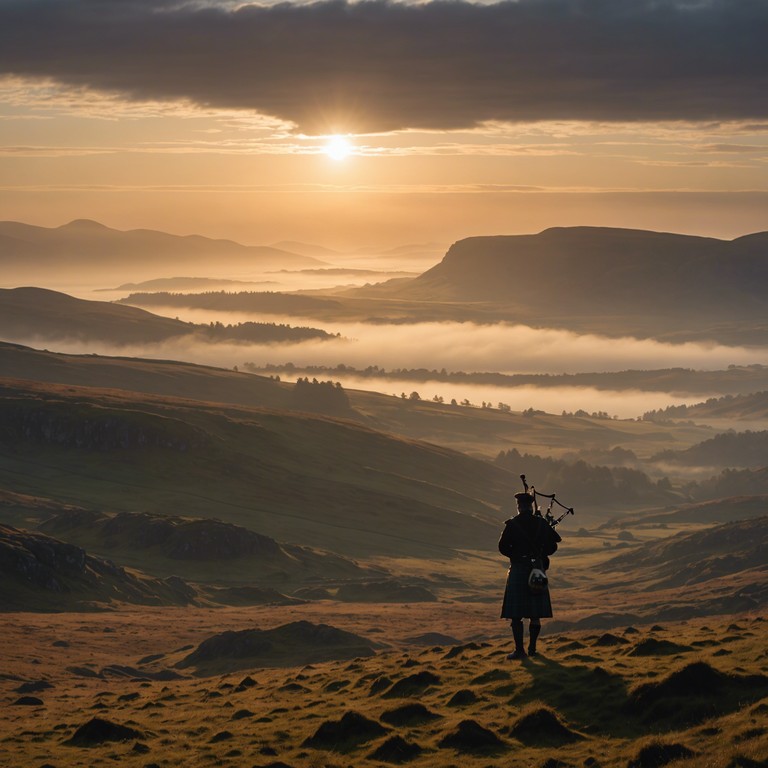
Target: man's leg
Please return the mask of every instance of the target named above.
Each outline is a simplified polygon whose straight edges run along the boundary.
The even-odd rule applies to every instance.
[[[511,621],[511,625],[515,646],[515,651],[507,656],[508,659],[517,659],[524,658],[526,655],[523,645],[524,645],[524,630],[522,618],[513,618]]]
[[[529,631],[529,643],[527,652],[529,656],[534,656],[537,654],[536,643],[541,630],[541,621],[537,618],[533,618],[530,620]]]

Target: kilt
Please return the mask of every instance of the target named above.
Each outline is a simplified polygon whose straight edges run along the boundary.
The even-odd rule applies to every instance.
[[[541,593],[537,594],[532,593],[528,586],[528,577],[531,569],[527,563],[513,562],[509,568],[501,613],[501,618],[552,618],[552,608],[548,589]]]

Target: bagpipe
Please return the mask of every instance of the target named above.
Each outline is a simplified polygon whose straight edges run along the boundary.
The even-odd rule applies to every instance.
[[[521,473],[520,478],[523,484],[525,492],[533,496],[534,515],[542,518],[554,529],[567,515],[574,515],[574,507],[568,507],[560,502],[556,497],[556,493],[548,494],[542,493],[536,490],[534,486],[529,487],[526,481],[526,476]],[[549,504],[543,516],[537,500],[538,497],[550,499]],[[557,504],[565,510],[558,518],[555,518],[552,509],[554,504]]]

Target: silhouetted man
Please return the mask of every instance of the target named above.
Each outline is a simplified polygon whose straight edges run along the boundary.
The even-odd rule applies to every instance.
[[[506,657],[510,659],[520,659],[536,655],[536,642],[541,629],[541,618],[552,618],[552,608],[547,585],[535,592],[529,585],[529,577],[534,566],[546,572],[549,567],[549,556],[555,552],[562,537],[541,517],[533,514],[534,499],[528,492],[516,494],[518,515],[506,521],[498,546],[500,553],[510,559],[510,567],[508,573],[501,614],[501,618],[510,619],[516,649]],[[524,649],[524,635],[523,618],[530,618],[528,654]]]

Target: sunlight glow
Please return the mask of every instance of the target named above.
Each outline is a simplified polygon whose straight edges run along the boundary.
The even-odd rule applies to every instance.
[[[324,147],[324,152],[332,159],[336,161],[342,161],[346,159],[352,154],[354,147],[352,143],[345,137],[341,135],[334,135],[329,138]]]

